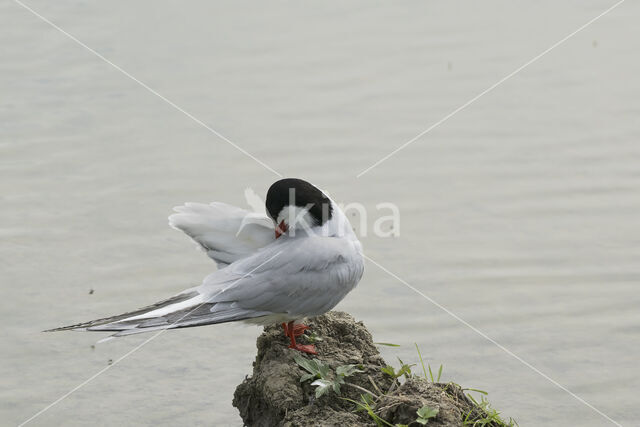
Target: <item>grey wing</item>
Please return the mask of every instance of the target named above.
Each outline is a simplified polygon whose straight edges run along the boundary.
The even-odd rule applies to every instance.
[[[217,302],[232,302],[238,307],[250,311],[263,312],[267,311],[276,314],[286,314],[292,317],[302,317],[318,315],[330,310],[354,288],[362,276],[364,268],[359,243],[339,238],[311,237],[290,241],[283,241],[281,245],[275,244],[269,246],[269,250],[230,266],[237,272],[250,270],[251,274],[217,292],[211,300]],[[251,272],[251,265],[255,265],[260,261],[265,263]],[[267,262],[268,256],[275,257]],[[207,286],[206,279],[203,286]]]
[[[293,242],[283,239],[272,244],[247,257],[209,275],[200,286],[186,290],[172,297],[141,309],[118,315],[50,330],[112,331],[116,337],[163,329],[181,328],[252,319],[275,314],[286,314],[291,317],[304,317],[323,313],[331,309],[356,285],[362,274],[362,257],[340,239],[322,238],[306,238]]]

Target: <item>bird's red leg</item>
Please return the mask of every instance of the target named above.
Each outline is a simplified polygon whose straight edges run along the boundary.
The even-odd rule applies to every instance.
[[[309,326],[302,324],[294,324],[294,322],[290,322],[287,324],[288,323],[283,323],[281,324],[283,328],[285,336],[289,337],[290,331],[293,331],[294,336],[297,337],[303,334],[305,330],[309,329]]]
[[[305,330],[309,329],[309,326],[302,324],[296,324],[298,325],[293,325],[293,328],[292,328],[294,336],[298,336],[303,335]]]
[[[308,327],[304,325],[296,325],[304,327],[298,330],[299,333],[296,333],[296,327],[292,321],[287,324],[282,324],[285,330],[285,334],[290,338],[290,343],[289,348],[295,349],[299,351],[311,354],[317,354],[317,352],[314,345],[305,345],[296,343],[295,336],[301,335]]]

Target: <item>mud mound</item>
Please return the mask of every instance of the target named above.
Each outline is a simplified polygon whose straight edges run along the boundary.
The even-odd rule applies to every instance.
[[[246,426],[274,426],[377,426],[373,416],[351,401],[362,402],[362,395],[370,395],[373,414],[392,424],[421,425],[416,422],[418,410],[426,405],[436,410],[438,414],[428,420],[428,426],[462,426],[464,418],[470,414],[473,419],[486,418],[485,412],[468,399],[460,388],[453,384],[435,384],[416,377],[411,377],[402,383],[382,371],[386,364],[373,343],[372,336],[361,322],[357,322],[348,314],[341,312],[331,312],[308,321],[313,336],[305,335],[308,342],[314,341],[318,352],[317,356],[305,355],[287,348],[289,341],[283,334],[282,328],[274,326],[266,327],[264,332],[257,340],[258,353],[253,366],[253,374],[242,382],[235,390],[233,404],[238,409]],[[341,387],[339,396],[331,390],[316,399],[316,388],[310,384],[313,380],[301,382],[301,377],[307,373],[295,360],[295,356],[316,359],[333,370],[342,365],[357,365],[360,371],[348,377]],[[486,422],[485,426],[500,426],[505,424]],[[305,337],[301,337],[301,342],[305,343]]]

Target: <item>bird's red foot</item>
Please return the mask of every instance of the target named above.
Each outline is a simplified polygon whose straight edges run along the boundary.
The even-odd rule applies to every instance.
[[[314,345],[310,344],[311,345],[306,345],[295,343],[296,344],[292,344],[287,348],[291,348],[305,353],[316,355],[318,354]]]
[[[290,340],[290,344],[288,348],[294,349],[305,353],[312,354],[318,354],[314,345],[305,345],[296,343],[295,337],[303,335],[305,330],[309,329],[309,327],[303,324],[295,325],[293,321],[286,323],[281,323],[285,334]]]

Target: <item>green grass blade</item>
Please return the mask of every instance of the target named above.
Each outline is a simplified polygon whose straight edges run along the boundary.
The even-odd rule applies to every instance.
[[[414,343],[419,356],[420,362],[421,363],[424,374],[425,379],[427,379],[427,375],[425,367],[421,353],[417,343]]]

